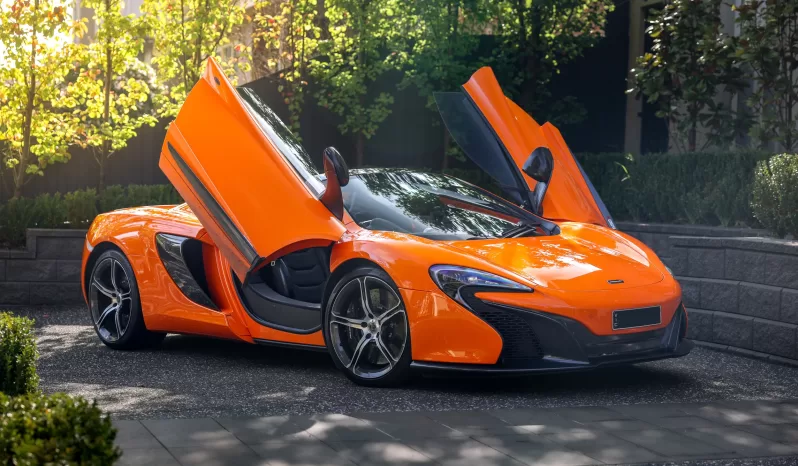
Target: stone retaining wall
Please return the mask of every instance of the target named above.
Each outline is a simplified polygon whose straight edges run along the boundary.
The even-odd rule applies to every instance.
[[[80,285],[81,254],[86,234],[86,230],[36,229],[28,229],[25,250],[0,250],[0,306],[13,305],[66,304],[78,304],[83,302]]]

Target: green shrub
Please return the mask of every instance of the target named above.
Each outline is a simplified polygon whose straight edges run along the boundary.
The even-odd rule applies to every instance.
[[[35,225],[36,211],[34,199],[20,198],[18,199],[12,199],[3,206],[0,212],[0,243],[11,245],[25,245],[26,229]]]
[[[121,457],[121,451],[114,444],[116,433],[109,416],[103,414],[96,404],[79,397],[71,397],[64,394],[46,395],[39,394],[11,397],[0,394],[0,458],[9,458],[1,464],[18,465],[111,465]]]
[[[636,157],[620,154],[581,154],[577,157],[615,219],[659,223],[686,223],[731,226],[758,226],[751,207],[754,172],[757,163],[767,157],[765,153],[737,151],[733,152],[670,154],[650,154]]]
[[[34,199],[35,219],[35,225],[39,228],[62,228],[67,218],[65,201],[59,192],[52,195],[48,193],[38,196]]]
[[[183,202],[177,193],[171,185],[129,185],[127,188],[127,197],[129,201],[129,206],[160,205],[177,204]]]
[[[71,228],[87,228],[98,214],[97,207],[97,197],[96,190],[92,188],[93,189],[79,190],[67,193],[64,197],[66,209],[66,216]]]
[[[129,206],[126,200],[127,195],[123,186],[119,185],[112,185],[106,187],[102,194],[99,195],[98,200],[98,204],[99,212],[108,212]]]
[[[760,162],[757,166],[754,180],[752,205],[756,218],[768,229],[781,237],[791,234],[798,239],[798,155],[790,154],[781,154]]]
[[[0,312],[0,392],[13,395],[33,393],[37,391],[39,379],[36,370],[36,362],[38,355],[35,337],[33,331],[33,320],[27,318],[15,316],[9,313]]]

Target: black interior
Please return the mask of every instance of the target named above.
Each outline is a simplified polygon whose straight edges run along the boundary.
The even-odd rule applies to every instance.
[[[286,255],[261,269],[259,273],[261,280],[281,295],[289,298],[311,303],[321,303],[322,295],[326,281],[330,273],[329,268],[330,252],[329,248],[316,247],[297,251]]]
[[[325,285],[330,273],[329,267],[330,247],[318,247],[305,249],[288,254],[266,265],[248,278],[247,282],[244,286],[236,280],[241,298],[251,316],[264,325],[295,333],[311,333],[320,329],[321,323],[320,304],[322,300]]]

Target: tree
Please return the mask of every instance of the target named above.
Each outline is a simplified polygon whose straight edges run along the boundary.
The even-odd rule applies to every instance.
[[[318,57],[312,65],[312,73],[321,88],[316,97],[321,106],[328,108],[340,117],[342,122],[338,127],[343,134],[352,134],[355,138],[356,153],[355,166],[363,166],[365,140],[371,138],[390,113],[394,98],[390,92],[378,92],[372,84],[390,70],[397,69],[396,51],[405,48],[399,44],[405,39],[403,21],[407,17],[400,9],[399,0],[333,0],[326,3],[326,16],[329,26],[329,38],[319,41]]]
[[[0,11],[0,140],[4,165],[12,172],[14,188],[13,197],[17,198],[21,196],[29,175],[43,175],[43,170],[52,163],[63,162],[69,160],[68,145],[74,138],[76,127],[70,116],[52,105],[52,101],[58,97],[63,80],[72,65],[75,54],[72,38],[85,32],[85,24],[73,21],[68,15],[65,6],[56,0],[13,0],[10,5],[4,4]]]
[[[637,59],[637,66],[632,71],[634,79],[634,91],[642,92],[650,102],[658,105],[657,116],[667,120],[672,142],[683,150],[696,152],[699,128],[703,126],[708,130],[706,144],[727,145],[735,140],[735,135],[739,130],[734,123],[738,116],[716,99],[724,92],[735,93],[745,87],[735,56],[735,49],[730,38],[723,34],[720,16],[721,0],[671,0],[652,16],[646,32],[653,40],[652,51]],[[682,144],[686,136],[687,146]]]
[[[90,148],[99,167],[99,179],[98,192],[103,192],[105,185],[105,167],[113,153],[127,146],[127,141],[136,136],[136,130],[144,124],[154,126],[157,121],[150,96],[154,88],[154,77],[150,68],[138,60],[137,56],[141,53],[146,32],[143,23],[133,15],[122,16],[122,0],[88,0],[84,5],[93,8],[95,13],[95,22],[99,27],[94,42],[84,48],[75,81],[68,84],[62,105],[72,108],[74,117],[79,121],[78,142],[81,146]]]
[[[478,55],[481,35],[487,26],[490,12],[490,3],[482,0],[428,0],[428,1],[410,1],[405,11],[412,12],[416,19],[415,23],[408,31],[412,40],[411,48],[404,62],[405,75],[400,87],[415,86],[421,96],[426,98],[428,108],[435,110],[434,92],[458,89],[476,69],[488,63],[487,57]],[[451,142],[448,130],[443,125],[443,169],[448,168]]]
[[[161,116],[176,116],[187,94],[199,79],[206,60],[211,56],[217,61],[230,79],[235,83],[239,72],[246,72],[250,69],[249,57],[250,47],[242,44],[235,45],[235,52],[226,57],[220,55],[220,48],[230,43],[233,35],[241,26],[244,20],[244,8],[239,0],[224,0],[220,1],[202,0],[144,0],[142,7],[143,16],[148,20],[155,47],[153,62],[159,84],[163,85],[167,90],[164,94],[156,97],[156,105]]]
[[[503,78],[505,90],[517,97],[519,105],[534,116],[542,114],[552,119],[559,117],[561,123],[573,118],[573,112],[578,110],[570,98],[554,103],[547,86],[564,64],[582,55],[584,50],[594,45],[604,34],[604,26],[607,14],[615,8],[612,0],[499,0],[493,3],[495,9],[492,28],[498,42],[495,52],[495,66],[497,75]],[[558,115],[544,110],[559,107]]]
[[[289,127],[298,134],[301,113],[309,80],[310,69],[318,49],[319,40],[322,34],[316,0],[289,0],[277,3],[272,0],[257,0],[254,5],[255,15],[253,19],[253,58],[258,57],[258,68],[261,75],[278,73],[278,90],[283,97],[289,111]]]
[[[747,102],[757,117],[750,134],[765,148],[771,142],[777,142],[784,151],[790,152],[798,148],[798,115],[795,108],[798,103],[798,23],[798,0],[744,0],[736,10],[738,14],[737,20],[741,32],[737,42],[737,55],[750,70],[753,83],[752,92]]]

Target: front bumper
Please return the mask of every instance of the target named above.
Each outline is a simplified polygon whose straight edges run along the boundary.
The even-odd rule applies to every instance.
[[[686,338],[687,316],[684,307],[680,304],[670,323],[662,329],[625,334],[602,336],[596,335],[578,321],[557,315],[482,301],[472,295],[464,297],[471,311],[492,326],[501,335],[503,342],[502,353],[497,364],[463,364],[414,361],[411,365],[414,369],[426,371],[443,371],[500,374],[512,375],[516,374],[586,370],[602,367],[651,361],[684,356],[692,350],[694,343]]]

